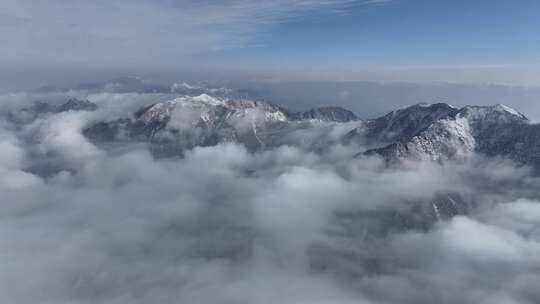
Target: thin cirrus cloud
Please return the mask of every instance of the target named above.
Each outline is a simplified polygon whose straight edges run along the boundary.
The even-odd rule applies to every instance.
[[[167,0],[153,1],[142,0],[136,1],[69,1],[51,0],[45,5],[42,1],[30,0],[8,1],[0,6],[7,13],[5,17],[0,17],[0,24],[12,25],[1,30],[7,46],[0,51],[0,56],[4,61],[11,62],[88,65],[102,64],[107,65],[132,65],[152,62],[153,65],[170,63],[181,59],[185,56],[248,45],[251,37],[271,26],[299,18],[307,14],[318,12],[334,13],[343,11],[354,5],[373,5],[382,3],[378,1],[339,0],[335,1],[322,0],[264,1],[240,0],[216,1],[171,1]]]

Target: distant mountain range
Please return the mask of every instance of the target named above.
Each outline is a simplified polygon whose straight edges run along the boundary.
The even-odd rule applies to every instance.
[[[322,107],[303,112],[293,112],[279,106],[264,102],[211,96],[206,94],[196,96],[182,96],[172,100],[149,105],[116,120],[95,122],[84,129],[83,134],[97,144],[125,142],[148,142],[156,156],[165,157],[177,155],[196,146],[209,146],[224,142],[236,142],[244,144],[251,152],[283,145],[299,145],[304,140],[303,135],[311,134],[310,141],[318,141],[320,146],[340,143],[347,145],[357,144],[365,149],[358,152],[357,157],[365,155],[381,155],[389,164],[405,159],[428,159],[436,161],[465,158],[475,153],[491,157],[502,157],[511,159],[519,164],[528,165],[540,172],[540,125],[530,122],[524,114],[501,104],[490,106],[466,106],[460,109],[444,103],[414,105],[393,111],[381,117],[369,120],[361,120],[352,112],[340,107]],[[77,110],[94,111],[98,106],[86,100],[69,99],[66,103],[54,106],[42,101],[22,110],[27,117],[43,114]],[[350,130],[337,140],[332,141],[325,132],[318,132],[322,127],[350,126]]]

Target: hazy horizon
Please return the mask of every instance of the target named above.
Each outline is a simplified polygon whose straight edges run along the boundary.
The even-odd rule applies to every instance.
[[[540,62],[537,55],[540,50],[536,29],[539,24],[535,13],[540,7],[536,1],[454,1],[445,3],[422,0],[305,0],[256,2],[247,0],[207,1],[177,0],[98,1],[24,0],[6,0],[1,4],[0,27],[4,47],[0,51],[0,79],[18,78],[18,82],[24,83],[25,78],[44,81],[68,75],[88,79],[84,74],[110,73],[116,76],[174,74],[181,76],[197,74],[201,77],[227,74],[239,79],[264,78],[288,80],[323,80],[405,82],[445,82],[475,84],[540,85]]]

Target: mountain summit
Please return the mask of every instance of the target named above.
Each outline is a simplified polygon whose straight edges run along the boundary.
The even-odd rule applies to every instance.
[[[150,141],[153,147],[160,151],[159,155],[173,155],[192,147],[213,145],[223,142],[238,142],[242,143],[251,150],[258,150],[268,147],[284,144],[284,138],[292,131],[309,127],[315,124],[330,124],[356,121],[357,117],[351,111],[338,107],[325,107],[313,109],[306,112],[292,112],[279,106],[261,101],[225,99],[204,94],[197,96],[182,96],[169,101],[161,102],[144,107],[135,112],[133,116],[107,122],[100,122],[86,128],[83,133],[91,139],[98,142],[123,141]]]
[[[445,104],[437,104],[424,107],[414,106],[391,113],[381,118],[366,122],[364,129],[360,130],[356,129],[348,133],[344,139],[349,142],[365,140],[375,136],[392,142],[370,149],[360,154],[378,154],[382,156],[388,161],[396,161],[402,158],[426,158],[437,160],[465,157],[474,152],[489,156],[499,156],[506,157],[523,164],[531,165],[540,170],[540,125],[531,123],[524,115],[509,107],[501,104],[490,106],[467,106],[457,109]]]

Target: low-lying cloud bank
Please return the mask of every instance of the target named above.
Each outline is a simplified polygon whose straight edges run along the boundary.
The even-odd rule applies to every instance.
[[[0,303],[446,303],[539,303],[540,292],[536,286],[540,278],[540,180],[527,169],[501,159],[484,159],[480,156],[466,161],[442,163],[412,162],[389,168],[377,157],[352,158],[359,150],[340,145],[315,153],[301,147],[285,146],[254,153],[240,145],[232,143],[190,150],[180,159],[155,159],[145,145],[135,144],[104,150],[90,142],[80,133],[86,122],[115,115],[162,97],[151,94],[102,94],[89,96],[101,108],[95,112],[70,111],[27,120],[1,118],[0,130]],[[439,209],[446,204],[459,205],[450,217]],[[38,174],[43,167],[52,168],[49,175]],[[3,96],[5,109],[9,109],[9,97]]]

